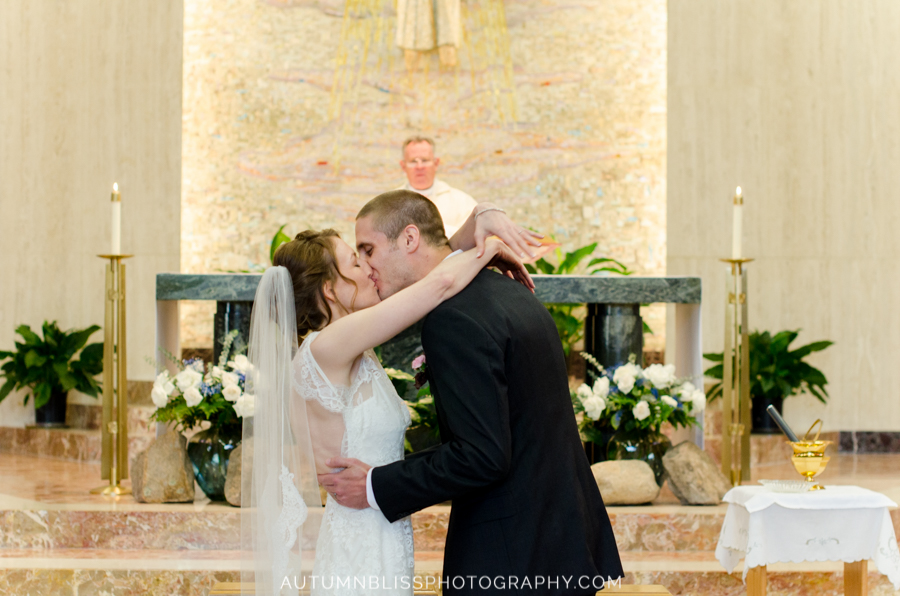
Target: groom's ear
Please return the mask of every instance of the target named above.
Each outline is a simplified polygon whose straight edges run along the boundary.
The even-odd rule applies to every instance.
[[[402,232],[400,238],[403,242],[402,246],[405,247],[407,254],[415,253],[418,249],[421,241],[420,233],[416,225],[410,224]]]

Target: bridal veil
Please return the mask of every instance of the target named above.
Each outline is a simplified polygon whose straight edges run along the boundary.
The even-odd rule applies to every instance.
[[[242,556],[242,584],[253,583],[254,595],[297,594],[303,573],[311,570],[317,536],[323,509],[317,481],[305,399],[292,399],[291,380],[291,364],[298,347],[296,317],[291,276],[284,267],[270,267],[263,275],[257,290],[251,318],[249,357],[254,367],[247,391],[256,396],[254,414],[243,421],[241,528]]]

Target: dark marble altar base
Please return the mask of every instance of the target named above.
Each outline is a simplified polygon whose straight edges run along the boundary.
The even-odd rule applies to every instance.
[[[840,436],[840,442],[839,447],[841,452],[863,454],[869,454],[900,453],[900,432],[878,431],[841,431]]]

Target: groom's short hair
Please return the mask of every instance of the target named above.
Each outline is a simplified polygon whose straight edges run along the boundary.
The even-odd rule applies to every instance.
[[[382,193],[366,203],[357,215],[357,220],[369,216],[373,218],[373,226],[387,237],[390,242],[394,243],[406,227],[412,224],[418,228],[420,236],[431,246],[440,247],[449,245],[440,213],[434,203],[419,193],[403,189]]]

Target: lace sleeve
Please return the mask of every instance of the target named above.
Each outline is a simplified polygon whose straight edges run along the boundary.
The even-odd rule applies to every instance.
[[[350,406],[352,395],[349,387],[335,387],[328,379],[315,360],[311,351],[310,346],[317,333],[311,333],[305,339],[297,352],[293,362],[292,381],[295,390],[306,400],[316,400],[328,411],[338,413]]]

